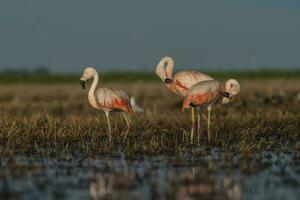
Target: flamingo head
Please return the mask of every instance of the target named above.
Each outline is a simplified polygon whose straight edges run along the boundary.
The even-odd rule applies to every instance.
[[[159,78],[164,82],[167,77],[165,69],[163,64],[159,63],[156,68],[156,73]]]
[[[173,82],[172,75],[172,68],[174,64],[174,62],[172,58],[170,57],[163,57],[158,64],[156,68],[156,73],[159,78],[160,76],[160,78],[164,83],[169,84]],[[170,65],[171,67],[171,68],[167,66]]]
[[[227,90],[225,91],[229,93],[230,97],[235,96],[240,92],[240,84],[234,79],[230,79],[226,82],[225,89]]]
[[[220,103],[224,104],[229,103],[231,101],[232,97],[236,96],[240,91],[240,84],[234,79],[230,79],[226,82],[225,87],[225,93],[223,93],[228,95],[224,96],[223,95],[222,102]]]
[[[80,79],[80,83],[83,89],[85,89],[85,82],[90,79],[96,74],[96,70],[95,69],[91,67],[87,67],[84,71],[84,72]]]

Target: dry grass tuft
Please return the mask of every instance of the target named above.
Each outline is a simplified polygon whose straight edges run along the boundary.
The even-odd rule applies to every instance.
[[[0,121],[0,155],[15,154],[46,154],[50,155],[63,152],[70,153],[82,153],[92,155],[109,154],[121,148],[128,155],[141,154],[178,153],[192,150],[189,140],[190,122],[190,111],[181,112],[181,99],[170,92],[160,83],[150,83],[136,82],[110,86],[119,87],[136,97],[137,102],[145,109],[145,113],[132,116],[133,127],[126,142],[122,143],[123,136],[125,129],[125,123],[118,114],[113,114],[113,145],[108,142],[108,134],[105,116],[102,112],[96,111],[89,106],[86,91],[82,91],[79,85],[33,85],[17,86],[11,85],[1,86],[0,105],[1,116]],[[300,81],[295,80],[251,81],[241,81],[242,93],[229,105],[218,105],[213,107],[212,120],[213,145],[227,151],[238,151],[246,154],[255,151],[284,149],[288,147],[298,148],[300,140],[300,101],[296,98],[300,90]],[[207,143],[206,134],[206,111],[202,118],[202,126],[201,149],[204,151],[210,147]],[[197,143],[197,137],[193,143]]]

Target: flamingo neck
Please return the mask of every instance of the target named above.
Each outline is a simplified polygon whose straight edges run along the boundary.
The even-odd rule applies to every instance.
[[[165,84],[165,85],[169,90],[178,95],[184,96],[185,95],[181,95],[176,89],[175,83],[173,82],[174,83]]]
[[[226,89],[225,85],[224,84],[220,84],[220,88],[219,91],[222,92],[227,92]]]
[[[166,69],[166,73],[167,77],[172,79],[173,77],[174,62],[173,59],[169,58],[168,58],[164,61],[168,63],[167,64],[165,71]]]
[[[88,98],[90,103],[93,107],[98,108],[98,105],[96,100],[95,91],[96,90],[99,79],[98,73],[96,71],[93,77],[93,82],[91,86],[88,94]]]
[[[224,84],[220,84],[219,92],[219,96],[223,98],[229,98],[230,97],[229,92],[230,91],[226,91],[226,88]]]

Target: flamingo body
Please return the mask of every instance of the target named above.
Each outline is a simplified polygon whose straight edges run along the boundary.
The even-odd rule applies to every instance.
[[[188,92],[191,87],[200,82],[209,80],[213,80],[213,78],[206,74],[196,71],[183,71],[177,72],[173,77],[174,61],[171,57],[163,57],[158,64],[156,68],[156,73],[165,84],[166,87],[174,93],[181,96],[185,96]],[[193,136],[194,130],[196,126],[195,122],[194,109],[193,107],[192,110],[192,118],[191,139]],[[198,133],[200,129],[200,115],[198,111]]]
[[[173,77],[173,79],[172,83],[165,83],[166,87],[168,88],[175,93],[182,96],[185,96],[190,88],[197,83],[200,82],[208,80],[213,80],[211,77],[203,73],[195,71],[179,71],[181,72],[177,72]]]
[[[183,103],[183,109],[188,108],[192,106],[203,106],[211,104],[218,100],[218,99],[224,92],[219,82],[215,80],[207,80],[209,81],[204,81],[194,85],[194,86],[190,88],[185,97]]]
[[[227,81],[225,85],[222,84],[215,80],[209,80],[201,82],[198,83],[191,87],[189,91],[187,93],[184,99],[183,104],[183,109],[192,107],[192,108],[197,106],[197,107],[201,109],[201,107],[207,107],[208,111],[208,127],[207,125],[208,138],[209,142],[211,137],[209,129],[210,127],[210,114],[212,106],[214,103],[220,100],[222,104],[230,102],[231,98],[232,97],[238,94],[240,90],[240,86],[238,82],[233,79],[231,79]],[[198,137],[199,139],[199,135],[198,133]]]
[[[105,114],[106,114],[109,131],[110,135],[109,136],[110,143],[112,140],[112,133],[110,123],[109,113],[112,111],[117,111],[122,112],[125,120],[127,124],[128,129],[125,135],[124,140],[126,139],[128,133],[131,126],[129,121],[127,118],[125,113],[133,113],[133,110],[128,96],[124,91],[117,89],[112,89],[103,87],[101,88],[96,89],[99,80],[99,76],[97,72],[94,68],[90,67],[89,67],[87,68],[86,68],[83,74],[80,79],[80,82],[84,90],[85,88],[85,81],[89,79],[93,78],[93,82],[89,90],[88,95],[89,102],[93,108],[104,110]]]
[[[97,108],[104,109],[111,111],[122,111],[124,112],[133,113],[132,107],[128,96],[124,91],[117,89],[103,88],[99,88],[95,93],[96,98],[97,102]],[[90,103],[92,104],[91,100]]]
[[[207,80],[213,80],[213,78],[203,73],[195,71],[183,71],[177,72],[174,76],[173,74],[174,64],[174,60],[170,57],[163,57],[158,64],[156,68],[156,73],[161,79],[165,84],[166,87],[170,90],[176,94],[183,96],[185,96],[188,90],[194,85],[199,82]]]

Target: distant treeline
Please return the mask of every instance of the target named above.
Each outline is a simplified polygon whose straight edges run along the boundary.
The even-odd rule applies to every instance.
[[[29,71],[14,71],[12,70],[8,71],[0,72],[0,83],[5,84],[9,84],[38,83],[54,83],[78,83],[81,74],[54,74],[49,71],[40,69],[39,70]],[[300,78],[300,69],[298,70],[269,70],[247,71],[233,71],[205,72],[216,79],[223,80],[230,78],[241,79],[283,79]],[[119,82],[142,81],[159,81],[159,79],[154,73],[146,72],[101,72],[100,77],[101,81],[106,82]]]

